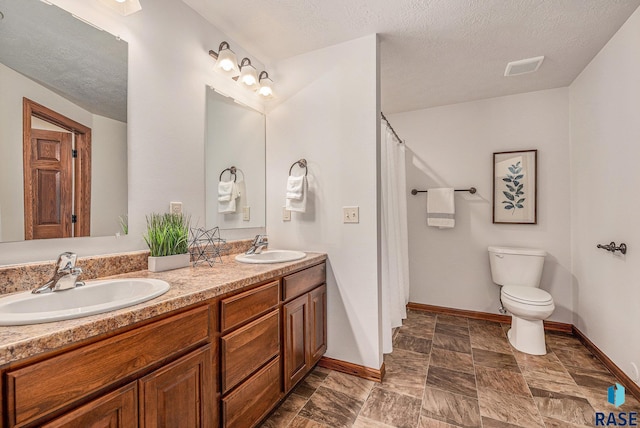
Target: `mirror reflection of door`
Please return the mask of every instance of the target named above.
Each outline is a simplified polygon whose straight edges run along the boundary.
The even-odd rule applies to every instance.
[[[80,124],[54,111],[25,98],[23,113],[24,192],[25,204],[25,239],[36,239],[59,238],[78,236],[90,236],[90,204],[82,201],[90,201],[91,129]]]
[[[25,218],[27,239],[59,238],[72,236],[72,168],[72,134],[65,132],[60,132],[36,129],[31,129],[30,150],[25,150],[26,162],[24,176],[25,194],[31,195],[27,202],[32,205],[31,209],[24,211],[28,214]]]

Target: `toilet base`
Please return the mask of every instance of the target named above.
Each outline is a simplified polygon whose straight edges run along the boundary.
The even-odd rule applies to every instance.
[[[543,320],[528,320],[512,315],[512,321],[511,328],[507,334],[509,341],[514,348],[521,352],[534,355],[546,355],[546,349]]]

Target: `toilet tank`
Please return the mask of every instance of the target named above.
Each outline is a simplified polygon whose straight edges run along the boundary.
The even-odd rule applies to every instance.
[[[496,247],[492,246],[488,248],[493,282],[499,285],[513,285],[522,286],[539,287],[541,278],[546,251],[537,249],[506,247]]]

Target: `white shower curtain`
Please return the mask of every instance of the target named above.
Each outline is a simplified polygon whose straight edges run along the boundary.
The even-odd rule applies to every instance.
[[[406,306],[409,296],[408,242],[406,197],[405,146],[397,140],[389,128],[383,124],[382,132],[381,157],[382,212],[382,309],[383,353],[392,353],[392,329],[402,325],[402,319],[406,318]]]

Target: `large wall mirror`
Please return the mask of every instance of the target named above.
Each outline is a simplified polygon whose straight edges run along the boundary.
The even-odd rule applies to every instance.
[[[217,226],[223,229],[256,228],[265,227],[266,196],[265,175],[266,150],[265,137],[265,115],[207,87],[206,92],[206,140],[205,144],[206,210],[206,227],[211,228]]]
[[[83,22],[56,6],[37,0],[0,0],[0,242],[35,239],[114,235],[127,232],[127,91],[128,45],[117,37]]]

